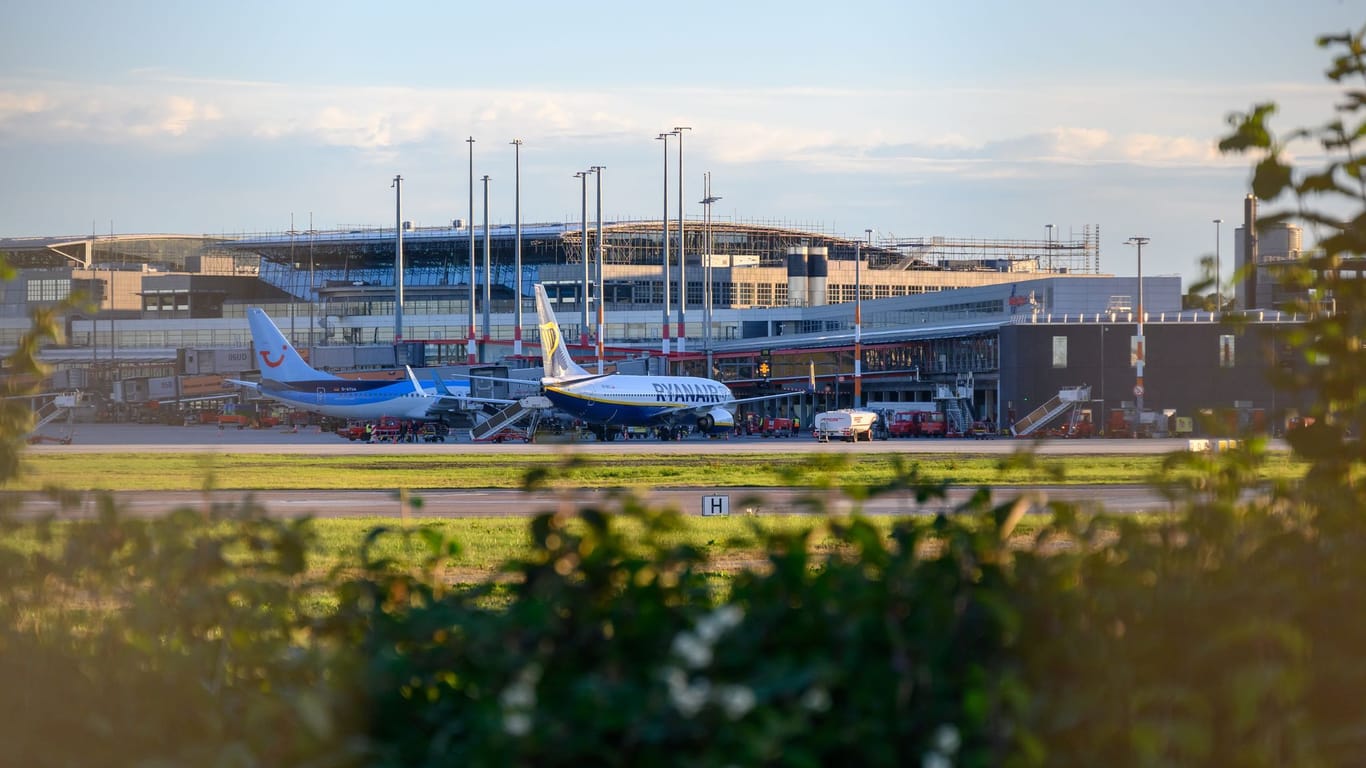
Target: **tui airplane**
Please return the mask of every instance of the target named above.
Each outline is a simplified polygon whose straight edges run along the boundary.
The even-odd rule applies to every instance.
[[[733,406],[743,403],[791,396],[787,393],[737,399],[725,384],[707,378],[668,375],[592,374],[574,362],[564,345],[561,333],[543,286],[535,284],[535,293],[544,370],[542,384],[544,395],[560,410],[593,426],[600,439],[612,439],[615,426],[659,426],[671,428],[690,425],[703,434],[723,433],[734,428]]]
[[[509,400],[472,397],[467,384],[445,382],[433,372],[434,386],[431,390],[423,387],[410,367],[405,366],[407,378],[397,381],[347,379],[314,369],[302,358],[267,314],[259,308],[248,308],[248,317],[257,363],[262,375],[260,382],[229,379],[233,383],[295,408],[346,419],[373,420],[388,416],[404,419],[440,420],[443,415],[481,403],[510,404]]]

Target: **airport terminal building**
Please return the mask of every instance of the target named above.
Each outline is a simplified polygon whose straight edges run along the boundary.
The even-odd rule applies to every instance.
[[[591,371],[598,355],[596,316],[600,296],[603,315],[602,352],[607,369],[704,374],[726,382],[739,395],[788,390],[795,396],[774,406],[797,414],[861,404],[889,409],[939,407],[1005,427],[1067,389],[1087,388],[1092,420],[1134,403],[1133,341],[1140,293],[1137,279],[1103,273],[1097,228],[1064,238],[1005,240],[937,238],[875,241],[767,225],[699,222],[670,222],[668,281],[661,260],[666,229],[660,221],[542,225],[471,227],[457,221],[451,227],[292,232],[246,237],[148,235],[0,240],[0,249],[19,270],[0,307],[0,346],[11,347],[26,325],[27,308],[55,303],[80,290],[98,298],[98,310],[66,313],[66,342],[43,353],[59,369],[52,386],[92,391],[134,408],[137,397],[180,405],[194,396],[233,397],[214,377],[252,375],[246,307],[262,306],[319,368],[372,376],[402,364],[439,367],[456,374],[473,364],[518,369],[540,365],[531,285],[545,284],[567,338]],[[1144,276],[1147,408],[1186,415],[1205,409],[1261,410],[1274,417],[1297,404],[1278,403],[1262,372],[1278,360],[1275,330],[1298,320],[1270,309],[1241,313],[1239,323],[1207,312],[1183,311],[1179,276]]]

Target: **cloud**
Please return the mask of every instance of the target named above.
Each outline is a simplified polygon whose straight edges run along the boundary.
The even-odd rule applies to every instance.
[[[466,136],[517,136],[534,145],[612,143],[645,151],[653,134],[683,122],[699,129],[686,137],[688,152],[718,163],[756,165],[775,162],[817,173],[920,174],[963,174],[985,178],[1033,175],[1043,166],[1119,163],[1147,166],[1226,165],[1209,137],[1161,130],[1157,124],[1137,122],[1146,131],[1123,130],[1132,120],[1129,114],[1111,114],[1104,104],[1078,108],[1101,97],[1098,92],[1072,90],[1018,92],[977,89],[909,90],[628,88],[589,91],[501,90],[323,85],[306,87],[267,82],[193,79],[140,70],[123,84],[0,82],[0,143],[138,144],[160,151],[185,151],[230,141],[285,142],[355,150],[362,161],[386,161],[406,147],[459,147]],[[1057,123],[1056,115],[1076,117],[1074,123]],[[1176,120],[1161,127],[1186,126]]]

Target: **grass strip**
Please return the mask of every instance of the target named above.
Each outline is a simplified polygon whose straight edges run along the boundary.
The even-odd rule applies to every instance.
[[[11,490],[36,490],[55,486],[77,491],[104,490],[112,491],[264,490],[439,488],[472,489],[522,487],[528,472],[546,473],[552,486],[590,488],[733,487],[784,487],[874,485],[892,480],[905,467],[915,467],[924,481],[971,485],[1088,484],[1129,484],[1149,482],[1161,468],[1161,455],[1113,455],[1040,458],[1035,467],[1003,469],[1004,457],[960,454],[906,456],[902,454],[768,454],[659,456],[647,454],[588,456],[456,454],[432,455],[320,455],[127,453],[33,454],[24,458],[25,472],[7,487]],[[1304,465],[1285,454],[1269,455],[1262,479],[1294,479],[1303,476]]]

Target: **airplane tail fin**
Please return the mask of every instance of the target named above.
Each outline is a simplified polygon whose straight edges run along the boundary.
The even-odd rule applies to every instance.
[[[564,380],[590,376],[589,372],[574,362],[564,344],[561,332],[543,286],[537,282],[534,287],[545,379]]]
[[[263,309],[249,308],[247,312],[257,364],[264,378],[284,382],[339,378],[332,375],[318,371],[306,363]]]

